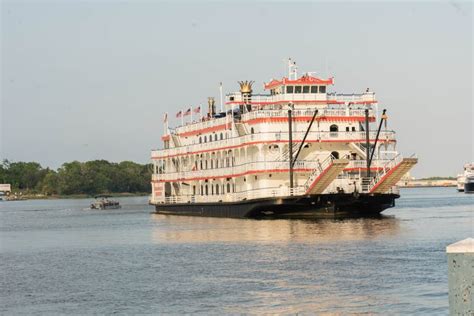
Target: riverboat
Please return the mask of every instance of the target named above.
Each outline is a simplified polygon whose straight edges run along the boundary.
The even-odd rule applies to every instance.
[[[264,83],[264,93],[258,94],[253,93],[253,81],[239,81],[240,90],[223,96],[221,84],[219,111],[213,97],[208,98],[208,108],[205,114],[200,106],[180,111],[175,116],[182,122],[175,128],[169,128],[168,113],[164,117],[164,133],[161,139],[163,144],[161,149],[152,150],[151,157],[153,164],[151,204],[155,206],[156,213],[166,214],[245,218],[258,218],[267,217],[282,218],[324,216],[328,215],[359,216],[376,215],[388,208],[393,207],[400,193],[396,184],[418,161],[415,157],[404,157],[397,152],[395,132],[387,129],[388,114],[385,109],[379,113],[377,100],[374,92],[367,89],[363,93],[340,94],[331,91],[335,78],[321,78],[313,73],[298,74],[296,64],[289,58],[287,76]]]

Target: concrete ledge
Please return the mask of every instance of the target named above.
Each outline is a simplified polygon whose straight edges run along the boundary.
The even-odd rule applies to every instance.
[[[468,238],[450,245],[446,247],[446,252],[449,253],[474,253],[474,238]]]

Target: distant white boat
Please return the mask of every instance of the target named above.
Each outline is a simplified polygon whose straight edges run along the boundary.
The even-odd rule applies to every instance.
[[[468,163],[464,165],[464,171],[463,173],[458,175],[457,178],[457,190],[460,192],[470,193],[474,193],[474,163]]]
[[[466,178],[464,174],[458,174],[457,177],[457,190],[460,192],[464,192],[464,186],[465,180]]]
[[[469,173],[471,174],[467,174],[466,177],[464,185],[464,192],[467,193],[474,193],[474,173]]]

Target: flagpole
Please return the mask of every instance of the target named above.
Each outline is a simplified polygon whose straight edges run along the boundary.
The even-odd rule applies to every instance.
[[[191,106],[190,108],[191,110],[191,114],[190,112],[191,116],[191,124],[193,121],[193,106]]]
[[[184,111],[181,111],[181,125],[184,126]]]

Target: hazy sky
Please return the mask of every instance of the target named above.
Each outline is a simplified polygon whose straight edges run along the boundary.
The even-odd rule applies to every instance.
[[[297,61],[300,71],[316,71],[325,77],[327,71],[336,78],[331,91],[351,93],[364,91],[368,87],[377,93],[381,108],[388,108],[389,127],[398,132],[398,149],[406,156],[416,152],[420,162],[413,172],[414,176],[453,175],[460,172],[464,163],[473,159],[473,55],[472,5],[468,2],[339,3],[245,2],[151,2],[73,1],[33,2],[1,1],[1,139],[0,156],[15,161],[38,161],[44,166],[56,168],[66,161],[100,159],[115,161],[131,160],[143,163],[149,161],[150,149],[160,147],[163,112],[175,113],[192,105],[205,104],[208,96],[218,97],[218,82],[223,81],[225,92],[236,91],[238,80],[255,80],[259,91],[263,82],[283,74],[283,59],[291,56]]]

